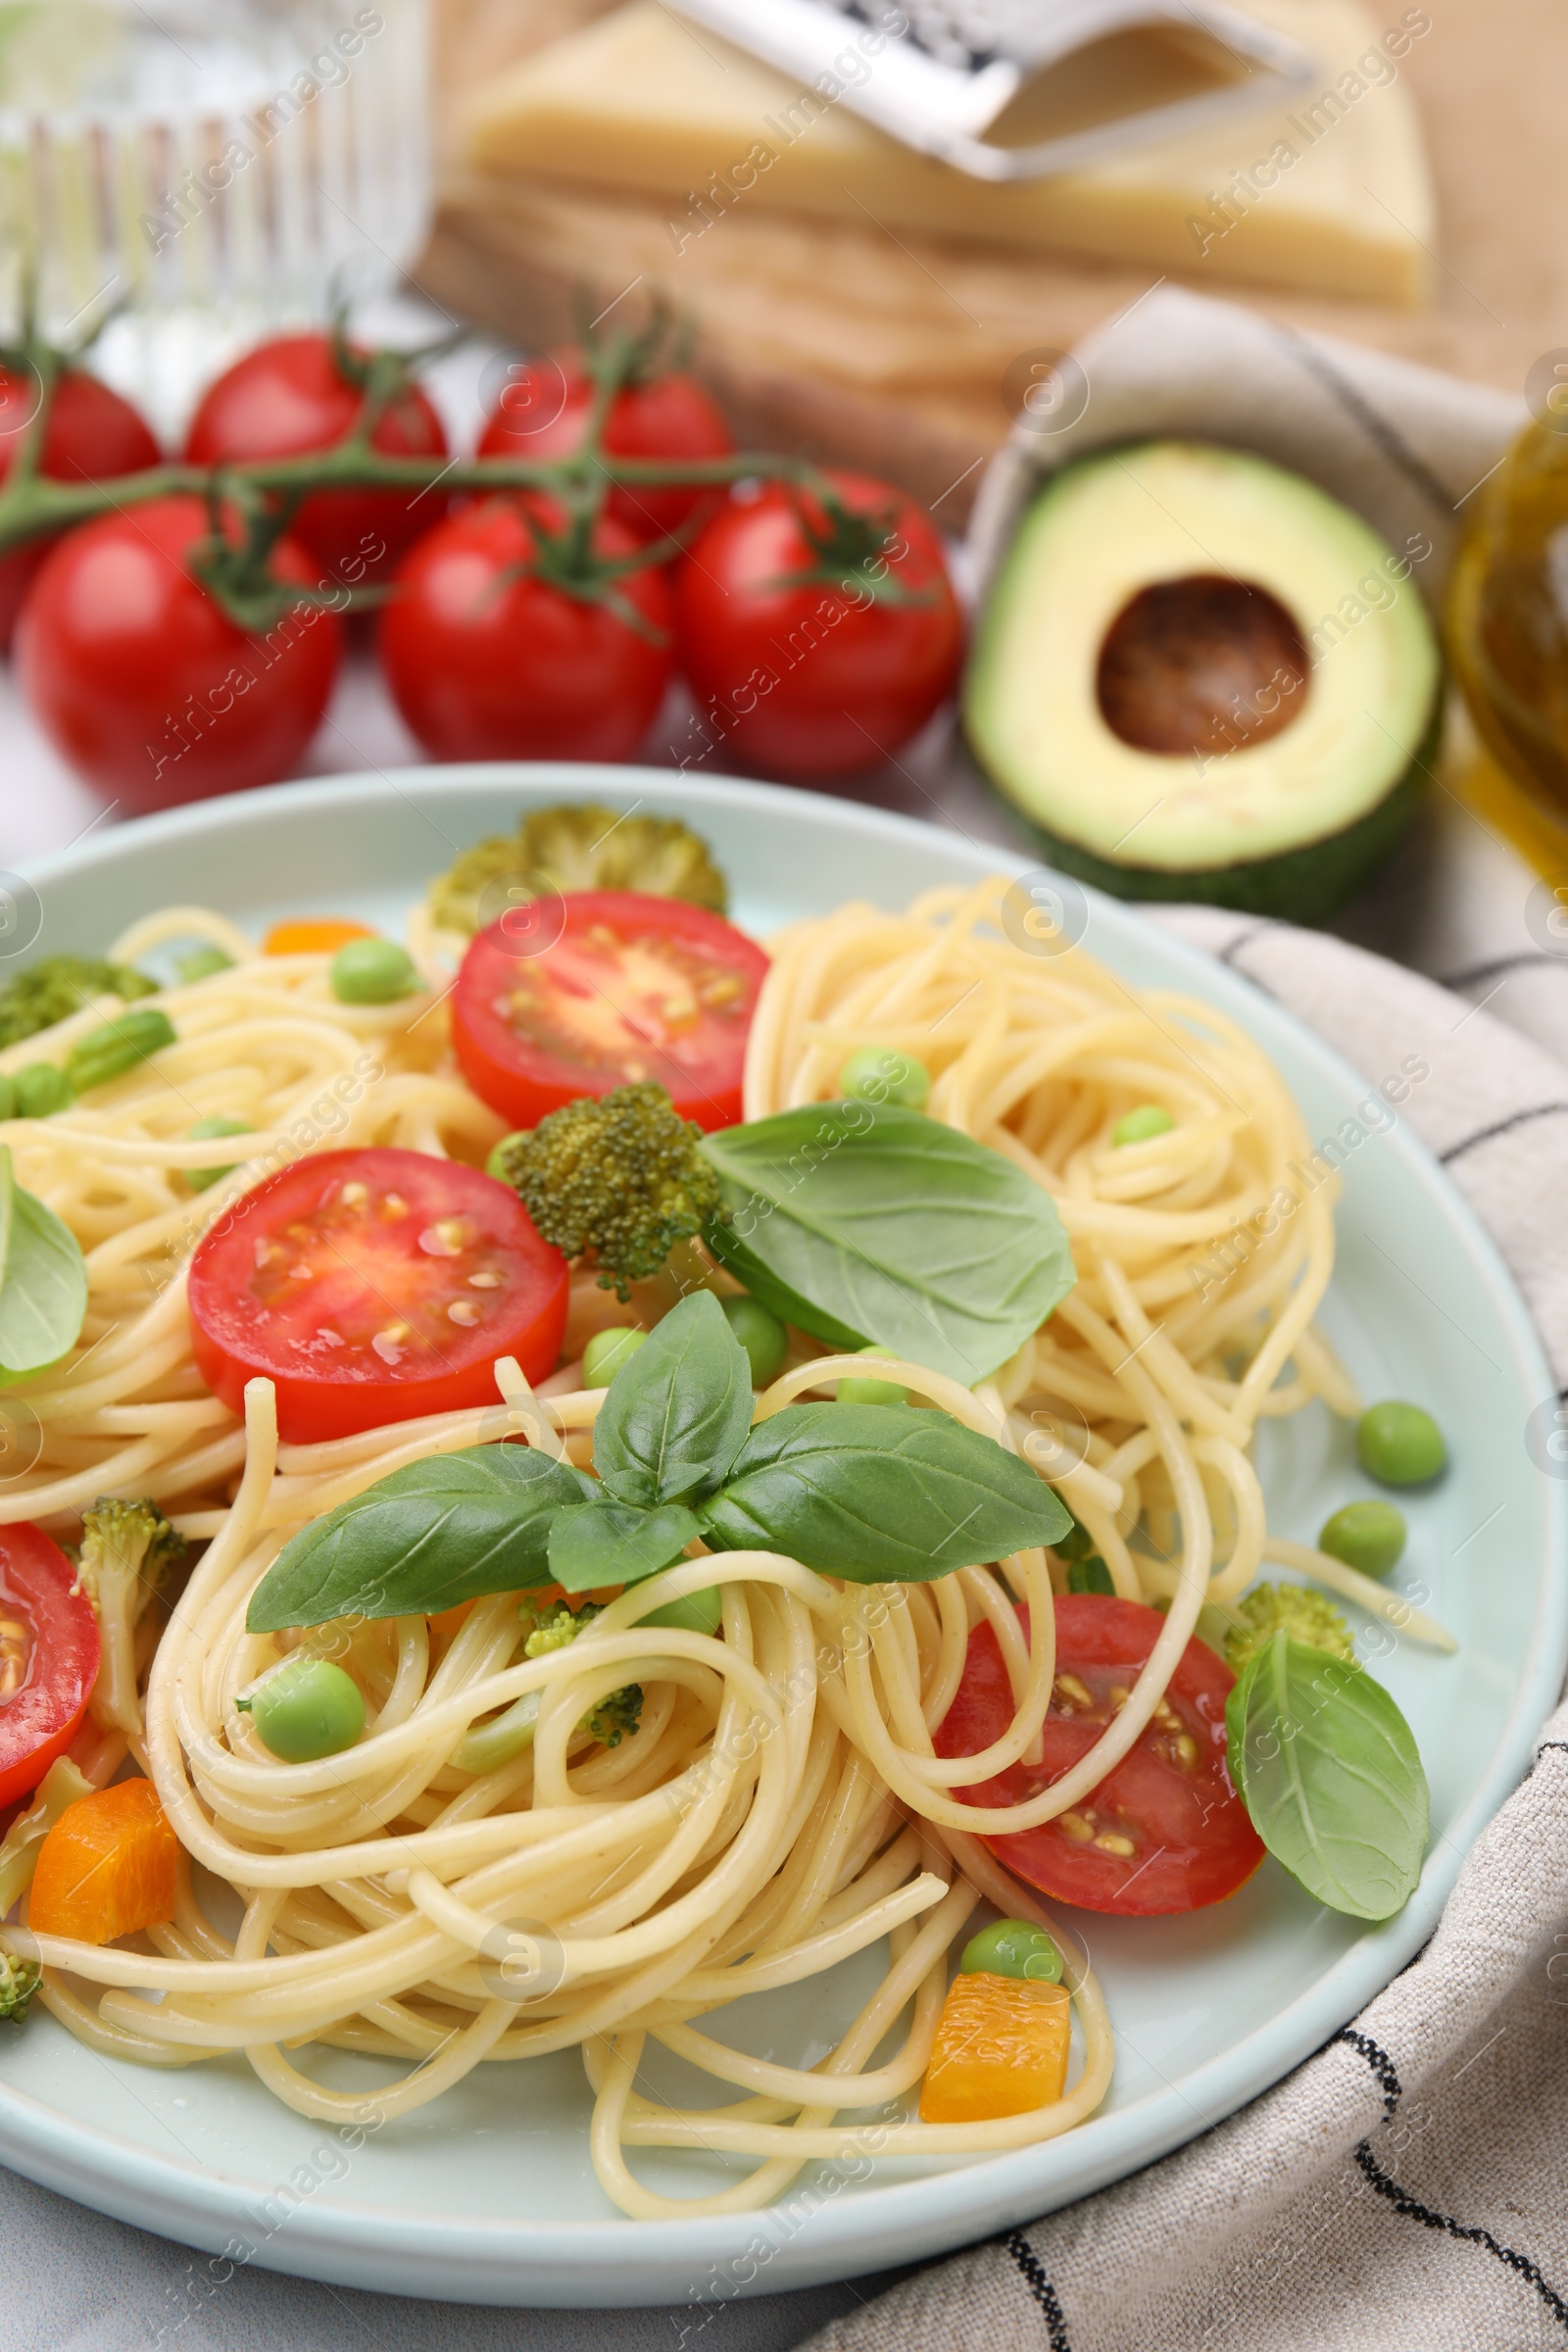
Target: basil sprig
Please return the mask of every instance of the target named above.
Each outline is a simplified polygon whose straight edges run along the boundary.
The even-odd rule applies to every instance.
[[[803,1107],[709,1135],[700,1147],[720,1180],[725,1214],[704,1230],[708,1246],[765,1306],[831,1345],[852,1349],[871,1342],[971,1387],[1006,1361],[1060,1302],[1076,1279],[1067,1236],[1050,1196],[1021,1166],[939,1121],[894,1104],[848,1102]]]
[[[1308,1892],[1330,1908],[1372,1922],[1387,1919],[1402,1908],[1417,1883],[1429,1832],[1429,1788],[1413,1736],[1392,1696],[1363,1668],[1290,1639],[1282,1628],[1248,1665],[1226,1702],[1227,1769],[1264,1844]]]
[[[79,1339],[87,1303],[88,1284],[82,1250],[65,1224],[41,1201],[15,1182],[11,1149],[0,1145],[0,1385],[28,1376],[56,1363]]]
[[[569,1592],[636,1582],[674,1562],[700,1534],[714,1551],[753,1547],[784,1552],[825,1572],[863,1582],[923,1580],[1056,1540],[1071,1522],[1066,1509],[1029,1468],[999,1445],[940,1413],[902,1406],[790,1406],[754,1431],[748,1359],[713,1296],[700,1291],[682,1300],[615,1375],[600,1408],[593,1437],[598,1483],[538,1451],[502,1444],[433,1457],[394,1472],[290,1541],[255,1592],[246,1619],[253,1633],[336,1619],[432,1613],[485,1593],[558,1582]]]

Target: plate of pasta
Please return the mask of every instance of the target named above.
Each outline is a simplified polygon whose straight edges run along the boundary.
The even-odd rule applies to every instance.
[[[1561,1489],[1532,1470],[1522,1433],[1550,1381],[1526,1313],[1489,1240],[1400,1117],[1428,1065],[1356,1075],[1279,1007],[1144,918],[1015,857],[864,808],[775,788],[636,770],[499,766],[324,780],[200,805],[90,841],[6,888],[0,966],[0,2157],[33,2179],[200,2249],[205,2293],[248,2262],[380,2290],[539,2306],[712,2300],[859,2274],[1003,2230],[1121,2177],[1226,2116],[1320,2044],[1420,1948],[1473,1838],[1520,1774],[1568,1657]]]

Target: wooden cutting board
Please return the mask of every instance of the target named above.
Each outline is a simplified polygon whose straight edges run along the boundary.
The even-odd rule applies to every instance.
[[[463,162],[465,101],[503,66],[601,14],[612,0],[437,0],[439,208],[436,229],[416,275],[438,302],[507,340],[530,347],[571,337],[580,304],[627,317],[661,286],[698,325],[698,361],[749,442],[869,466],[921,496],[948,529],[960,528],[984,460],[1010,423],[1002,378],[1019,353],[1065,347],[1146,292],[1152,274],[1054,257],[1044,261],[962,243],[782,215],[727,219],[721,234],[693,241],[674,264],[662,205],[545,181],[475,176]],[[1443,0],[1403,66],[1422,111],[1440,198],[1435,299],[1421,312],[1216,287],[1270,314],[1515,391],[1541,354],[1568,343],[1568,183],[1557,166],[1568,109],[1568,16],[1559,0]]]

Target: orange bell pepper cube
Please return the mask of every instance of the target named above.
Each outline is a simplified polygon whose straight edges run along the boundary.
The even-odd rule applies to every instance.
[[[31,1932],[100,1945],[173,1917],[179,1843],[151,1781],[136,1779],[97,1790],[68,1806],[42,1843],[32,1878],[27,1922]]]
[[[919,2111],[921,2122],[946,2124],[989,2121],[1029,2112],[1059,2100],[1064,2090],[1070,2039],[1070,2004],[1066,1986],[983,1972],[959,1973],[946,1996],[922,2088]]]
[[[300,918],[277,922],[269,930],[264,943],[264,955],[275,956],[319,953],[332,953],[350,942],[378,936],[371,928],[347,918]]]

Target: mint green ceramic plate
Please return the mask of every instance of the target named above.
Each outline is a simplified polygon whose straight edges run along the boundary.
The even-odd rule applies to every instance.
[[[1454,1467],[1436,1492],[1414,1499],[1404,1582],[1420,1577],[1461,1646],[1450,1660],[1401,1644],[1379,1668],[1414,1727],[1432,1781],[1434,1833],[1421,1886],[1401,1916],[1373,1932],[1317,1908],[1270,1862],[1232,1902],[1180,1920],[1083,1919],[1118,2034],[1118,2070],[1108,2104],[1078,2132],[1035,2150],[954,2165],[874,2162],[862,2180],[820,2167],[773,2213],[662,2224],[628,2223],[602,2198],[588,2161],[586,2086],[575,2054],[471,2076],[458,2090],[350,2156],[268,2095],[237,2059],[164,2075],[98,2059],[38,2011],[23,2032],[0,2032],[0,2158],[23,2173],[115,2216],[220,2254],[353,2286],[501,2304],[644,2304],[800,2286],[925,2257],[1018,2223],[1128,2174],[1225,2117],[1324,2042],[1426,1941],[1470,1843],[1519,1777],[1562,1679],[1568,1645],[1567,1488],[1540,1477],[1524,1450],[1526,1418],[1554,1388],[1522,1304],[1491,1243],[1445,1176],[1401,1125],[1350,1158],[1326,1327],[1368,1394],[1421,1398],[1450,1435]],[[98,837],[36,869],[46,947],[98,951],[132,918],[170,902],[207,902],[256,929],[282,912],[348,912],[394,928],[430,875],[481,833],[510,828],[519,805],[579,796],[687,816],[710,840],[733,884],[738,919],[756,931],[858,895],[894,908],[921,890],[1022,862],[923,825],[815,795],[652,770],[492,766],[325,780],[214,801]],[[1222,1006],[1252,1031],[1287,1075],[1314,1135],[1331,1133],[1365,1089],[1351,1071],[1275,1004],[1121,906],[1090,896],[1086,945],[1134,983],[1176,985]],[[1354,1489],[1348,1432],[1317,1408],[1264,1430],[1261,1463],[1275,1530],[1310,1541],[1330,1504]],[[810,2065],[827,2050],[880,1970],[865,1958],[824,1981],[738,2005],[717,2029],[757,2052]],[[723,2181],[722,2165],[647,2152],[644,2177],[675,2196]],[[384,2069],[331,2054],[322,2066],[379,2081]]]

